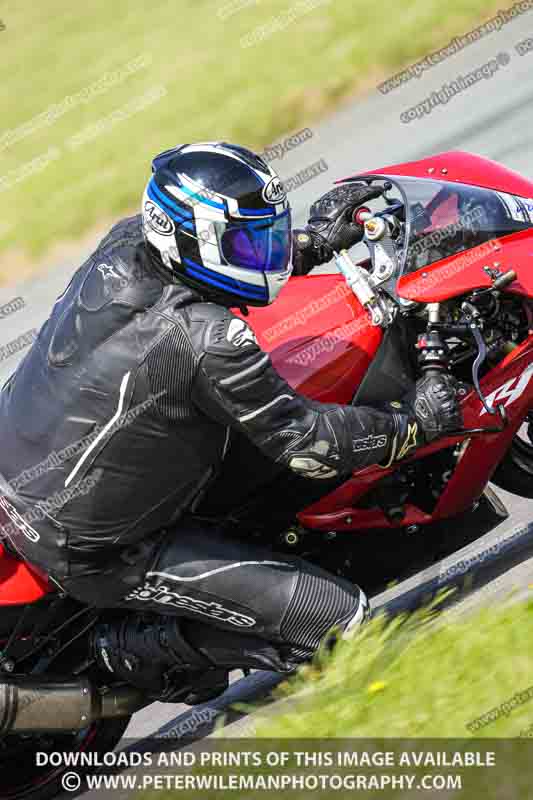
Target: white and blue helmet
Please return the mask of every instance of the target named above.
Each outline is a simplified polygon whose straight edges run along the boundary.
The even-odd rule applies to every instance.
[[[258,156],[245,148],[230,144],[214,142],[182,145],[162,153],[153,160],[151,177],[143,196],[142,215],[145,240],[167,268],[183,281],[205,294],[218,297],[227,304],[264,306],[272,302],[291,275],[291,212],[280,177]]]

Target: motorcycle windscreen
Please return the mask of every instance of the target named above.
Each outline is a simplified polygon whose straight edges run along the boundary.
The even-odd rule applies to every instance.
[[[402,274],[411,273],[437,262],[504,236],[533,227],[533,203],[521,197],[464,184],[424,179],[400,178],[400,182],[408,200],[408,242],[403,254]]]

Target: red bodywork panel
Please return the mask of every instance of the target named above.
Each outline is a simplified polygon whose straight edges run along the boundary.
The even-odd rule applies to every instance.
[[[399,296],[422,303],[439,302],[464,294],[478,288],[485,288],[490,286],[492,282],[483,267],[498,268],[502,273],[513,269],[517,274],[517,279],[506,291],[531,297],[533,293],[533,228],[499,239],[495,239],[472,249],[442,260],[402,277],[398,283],[397,289]]]
[[[51,590],[47,577],[35,568],[7,553],[4,546],[0,544],[0,606],[18,605],[36,602]]]
[[[371,326],[368,314],[346,285],[341,275],[318,275],[291,278],[274,304],[261,308],[251,308],[247,320],[255,332],[261,347],[270,354],[275,367],[294,389],[311,398],[322,402],[350,403],[382,340],[382,329]]]
[[[395,466],[385,470],[373,466],[356,473],[339,488],[300,513],[298,517],[303,526],[316,530],[360,531],[389,528],[399,528],[415,524],[423,524],[451,517],[469,509],[483,491],[495,468],[502,459],[521,425],[527,412],[533,405],[533,334],[510,354],[480,382],[485,395],[506,384],[512,390],[529,377],[521,395],[513,402],[508,402],[509,394],[502,398],[506,406],[508,425],[502,433],[477,436],[471,439],[456,469],[432,514],[427,514],[412,505],[407,505],[402,523],[392,523],[381,510],[376,508],[359,508],[358,503],[370,489],[386,475],[395,471]],[[494,418],[482,413],[483,408],[475,391],[470,391],[462,401],[465,428],[494,425]],[[424,447],[406,461],[420,458],[464,440],[463,437],[447,437]]]

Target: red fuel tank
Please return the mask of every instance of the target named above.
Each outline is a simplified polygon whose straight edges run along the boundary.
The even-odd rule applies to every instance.
[[[251,308],[247,321],[255,332],[261,347],[271,355],[274,366],[295,390],[313,399],[323,402],[350,403],[382,340],[382,329],[371,325],[368,314],[347,286],[343,277],[335,274],[291,278],[272,305],[262,308]]]

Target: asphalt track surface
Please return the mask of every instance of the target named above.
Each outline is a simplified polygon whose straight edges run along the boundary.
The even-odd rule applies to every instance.
[[[272,164],[287,179],[323,159],[329,168],[290,194],[297,224],[304,222],[308,205],[339,178],[398,162],[408,161],[453,149],[468,150],[497,160],[529,177],[533,176],[533,80],[533,52],[520,57],[514,47],[533,33],[533,12],[527,12],[502,29],[425,72],[421,79],[415,79],[385,96],[376,91],[349,105],[313,129],[313,137]],[[533,502],[496,490],[510,515],[489,532],[457,553],[416,573],[388,592],[373,598],[374,609],[386,607],[392,612],[414,606],[451,582],[460,589],[448,614],[464,614],[479,604],[499,604],[509,597],[526,597],[533,579]],[[264,697],[279,678],[271,673],[255,673],[245,680],[236,680],[223,697],[194,710],[184,706],[155,703],[135,715],[126,735],[130,741],[159,733],[176,739],[176,748],[182,735],[204,737],[234,701]],[[73,262],[57,264],[40,279],[0,290],[0,305],[20,295],[26,307],[0,320],[0,343],[4,345],[43,323],[55,298],[61,293],[73,271],[90,250],[85,251]],[[482,80],[431,113],[406,125],[400,121],[400,115],[451,81],[487,63],[504,52],[510,56],[509,64],[500,67],[490,79]],[[13,355],[0,361],[0,382],[9,376],[20,356]],[[231,731],[251,731],[249,718]],[[468,519],[464,523],[465,536],[469,526]]]

